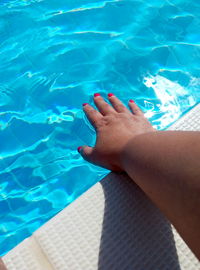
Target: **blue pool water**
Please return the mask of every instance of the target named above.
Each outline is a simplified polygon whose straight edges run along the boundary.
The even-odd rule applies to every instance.
[[[128,0],[1,0],[0,5],[0,220],[0,255],[5,253],[26,237],[105,175],[106,171],[84,162],[76,150],[77,146],[85,144],[94,144],[95,134],[81,110],[81,103],[92,102],[93,93],[98,92],[105,96],[109,92],[113,92],[126,103],[131,97],[141,106],[152,123],[159,129],[165,128],[187,110],[200,101],[200,71],[199,67],[200,57],[200,2],[192,0],[142,0],[138,1]]]

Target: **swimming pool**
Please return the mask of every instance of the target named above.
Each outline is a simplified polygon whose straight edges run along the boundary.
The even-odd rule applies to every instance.
[[[1,217],[0,238],[0,255],[4,254],[104,176],[108,172],[84,162],[76,150],[79,145],[94,143],[95,134],[82,112],[82,102],[92,102],[92,94],[99,91],[105,98],[108,92],[113,92],[126,103],[131,97],[146,111],[146,115],[158,129],[163,129],[178,118],[187,110],[200,101],[200,72],[199,68],[200,52],[199,46],[200,36],[200,5],[195,1],[180,0],[168,1],[159,1],[109,0],[105,1],[77,0],[3,0],[0,4],[0,164],[0,213]]]

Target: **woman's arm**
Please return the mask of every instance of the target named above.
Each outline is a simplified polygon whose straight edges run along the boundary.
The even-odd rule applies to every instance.
[[[112,94],[107,95],[112,107],[98,94],[95,94],[94,101],[98,111],[88,104],[83,105],[84,111],[93,126],[96,130],[97,139],[94,147],[83,146],[78,149],[84,159],[94,164],[104,167],[113,171],[125,171],[137,184],[146,194],[163,212],[177,229],[183,238],[197,256],[200,259],[200,132],[156,131],[151,125],[137,106],[131,99],[129,102],[129,110]]]
[[[176,228],[186,242],[191,248],[198,258],[200,258],[200,132],[189,132],[166,131],[162,132],[148,133],[136,137],[127,144],[122,153],[122,160],[124,169],[128,174],[148,196],[161,210],[168,218]]]

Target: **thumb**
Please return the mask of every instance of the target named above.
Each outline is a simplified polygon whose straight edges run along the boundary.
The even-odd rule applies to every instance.
[[[81,147],[77,147],[79,148],[77,149],[79,153],[80,153],[83,158],[89,162],[93,163],[94,161],[94,149],[93,147],[85,146],[79,146]]]

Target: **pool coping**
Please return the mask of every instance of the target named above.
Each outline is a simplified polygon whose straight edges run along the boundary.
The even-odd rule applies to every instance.
[[[118,269],[123,270],[127,266],[136,267],[138,263],[142,264],[145,259],[150,269],[158,265],[165,265],[170,262],[174,266],[170,269],[200,269],[199,262],[173,227],[168,228],[169,223],[158,210],[144,195],[134,183],[130,182],[125,175],[111,173],[77,199],[40,228],[30,237],[23,241],[3,257],[0,266],[0,270],[12,270],[16,269],[25,270],[29,269],[42,270],[63,270],[68,269],[73,270],[92,269],[114,270]],[[200,130],[200,104],[198,104],[170,127],[167,130]],[[151,223],[151,216],[161,225],[157,230],[161,243],[171,247],[172,243],[167,242],[165,238],[169,238],[169,230],[173,236],[174,242],[173,247],[174,253],[169,256],[169,249],[163,250],[162,244],[154,247],[152,252],[149,247],[156,241],[154,227]],[[137,248],[141,244],[131,237],[134,233],[140,236],[149,251],[144,260],[143,256],[144,250],[140,250],[136,249],[132,242],[137,243]],[[134,229],[125,226],[129,221]],[[134,216],[129,210],[132,206],[135,212]],[[145,237],[143,238],[141,230],[144,230]],[[111,211],[107,209],[109,204],[111,205]],[[143,225],[149,223],[149,229]],[[110,239],[110,235],[114,235],[114,240]],[[118,224],[119,217],[122,224]],[[135,225],[140,219],[140,224]],[[108,222],[104,223],[107,218]],[[123,211],[119,210],[123,207]],[[105,236],[102,237],[104,231]]]

